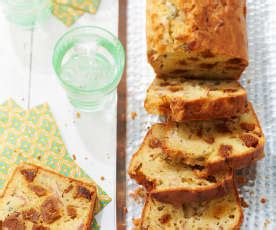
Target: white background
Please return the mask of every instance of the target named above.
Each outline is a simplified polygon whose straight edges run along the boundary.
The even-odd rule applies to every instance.
[[[68,29],[64,24],[52,15],[48,21],[32,30],[26,30],[9,23],[2,12],[0,14],[0,64],[1,70],[0,81],[0,103],[11,97],[21,106],[26,109],[42,103],[48,102],[60,129],[65,142],[70,154],[75,154],[76,160],[83,169],[100,184],[107,193],[112,197],[112,202],[100,213],[95,217],[103,230],[111,230],[116,229],[115,223],[116,159],[116,103],[107,106],[104,111],[92,114],[82,113],[80,118],[76,118],[76,112],[69,103],[66,97],[64,90],[59,85],[52,66],[52,55],[54,46],[56,42]],[[118,0],[102,0],[97,13],[93,15],[86,14],[79,19],[71,28],[82,25],[97,25],[105,28],[117,35],[118,29]],[[104,180],[99,179],[103,176]]]

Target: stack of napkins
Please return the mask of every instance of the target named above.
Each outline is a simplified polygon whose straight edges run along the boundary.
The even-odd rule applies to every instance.
[[[90,178],[84,172],[71,158],[67,151],[54,118],[47,104],[41,105],[26,111],[21,108],[12,100],[9,100],[0,106],[0,189],[2,191],[16,166],[22,162],[27,162],[42,166],[49,169],[57,172],[66,176],[94,183],[97,187],[98,199],[95,210],[96,213],[100,212],[112,199]],[[92,229],[99,229],[99,228],[95,220]]]

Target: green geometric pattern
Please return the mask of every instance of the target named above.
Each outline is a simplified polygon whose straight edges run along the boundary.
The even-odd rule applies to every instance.
[[[70,26],[76,22],[85,12],[93,14],[96,13],[100,0],[52,0],[52,14],[62,21],[65,25]]]
[[[40,105],[28,111],[24,111],[12,100],[10,99],[2,105],[0,105],[0,190],[3,190],[10,176],[17,165],[24,161],[25,161],[39,165],[69,177],[80,179],[87,182],[93,183],[97,186],[98,200],[96,207],[95,214],[102,210],[111,200],[111,199],[102,188],[97,185],[71,158],[61,137],[60,132],[53,116],[47,104]],[[92,229],[99,229],[99,227],[94,219]]]

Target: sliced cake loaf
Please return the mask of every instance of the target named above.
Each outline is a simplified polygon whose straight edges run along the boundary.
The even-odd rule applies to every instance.
[[[222,118],[227,118],[241,114],[246,111],[247,99],[247,94],[244,88],[236,81],[226,80],[222,81],[202,80],[189,80],[179,77],[173,78],[155,78],[153,82],[147,91],[147,96],[145,102],[145,109],[151,114],[168,116],[171,120],[179,122],[187,120],[208,120]]]
[[[90,229],[93,216],[94,205],[96,198],[96,187],[91,184],[87,184],[55,173],[34,165],[27,164],[23,164],[16,169],[5,190],[3,195],[0,199],[0,219],[3,230],[25,230],[74,230],[83,230]]]
[[[157,75],[176,76],[183,76],[191,78],[220,79],[238,79],[245,68],[248,64],[248,55],[246,25],[246,0],[217,1],[171,0],[147,0],[147,26],[146,30],[147,34],[147,46],[148,60],[153,67]]]
[[[164,202],[175,204],[206,200],[221,196],[231,191],[233,183],[232,171],[223,171],[207,177],[201,177],[200,171],[195,168],[189,166],[185,166],[181,163],[176,163],[166,160],[166,155],[164,155],[160,144],[164,134],[164,124],[155,124],[148,132],[140,148],[133,156],[128,170],[130,177],[136,180],[140,184],[146,187],[153,197]]]
[[[243,215],[237,191],[234,191],[226,196],[209,201],[185,204],[177,206],[160,202],[151,197],[148,197],[145,203],[140,224],[140,230],[199,230],[203,229],[218,230],[239,230],[243,220]]]
[[[240,116],[231,119],[208,121],[194,121],[179,123],[171,122],[165,125],[166,129],[164,137],[162,141],[162,146],[165,153],[172,159],[177,161],[181,161],[186,164],[202,166],[208,169],[209,172],[213,172],[219,170],[224,170],[228,166],[232,168],[241,168],[249,166],[250,164],[263,156],[264,146],[265,139],[255,113],[251,104],[249,104],[247,112]]]

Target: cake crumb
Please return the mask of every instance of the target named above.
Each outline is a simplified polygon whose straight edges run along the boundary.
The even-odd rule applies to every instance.
[[[247,84],[250,84],[251,83],[251,79],[247,79]]]
[[[141,219],[139,218],[133,218],[132,221],[133,225],[137,227],[141,224],[140,223]]]
[[[141,199],[144,199],[146,196],[146,191],[143,189],[145,188],[139,187],[138,188],[129,194],[134,200],[135,202],[139,204],[141,203]]]
[[[266,229],[271,222],[269,221],[271,220],[265,219],[264,224],[264,228]]]
[[[106,177],[102,176],[101,175],[100,180],[104,181],[106,179],[104,178]]]
[[[74,154],[72,156],[74,161],[75,159],[76,161],[76,155]]]
[[[241,205],[243,208],[248,208],[249,207],[248,203],[243,199],[245,198],[242,198],[240,199]]]
[[[260,200],[262,204],[265,204],[267,201],[268,200],[264,197],[263,196]]]
[[[135,120],[136,116],[137,118],[137,113],[135,112],[131,112],[131,119],[134,120]]]
[[[76,112],[76,117],[79,119],[81,116],[80,112]]]

